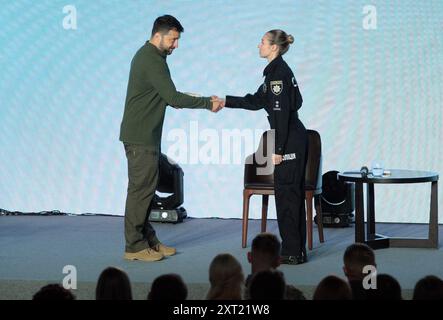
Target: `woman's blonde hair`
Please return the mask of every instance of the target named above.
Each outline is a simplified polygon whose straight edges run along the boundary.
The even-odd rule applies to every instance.
[[[209,276],[210,288],[206,298],[209,300],[241,300],[244,282],[244,275],[240,264],[235,257],[226,253],[217,255],[212,261],[209,270]]]
[[[275,29],[267,32],[269,41],[271,45],[277,45],[279,49],[279,53],[280,55],[284,55],[288,50],[290,45],[294,42],[294,38],[292,35],[288,35],[285,31],[279,29]]]

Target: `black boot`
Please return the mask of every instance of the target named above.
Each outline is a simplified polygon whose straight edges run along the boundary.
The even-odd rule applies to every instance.
[[[281,264],[296,265],[301,264],[307,261],[308,260],[304,260],[304,257],[301,255],[297,256],[281,256],[280,262]]]

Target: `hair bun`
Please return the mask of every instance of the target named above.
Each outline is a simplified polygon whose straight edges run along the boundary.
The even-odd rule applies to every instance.
[[[294,37],[291,35],[287,35],[287,40],[289,44],[292,44],[294,41]]]

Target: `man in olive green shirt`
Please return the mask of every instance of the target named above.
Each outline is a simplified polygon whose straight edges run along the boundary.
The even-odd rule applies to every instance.
[[[162,129],[167,105],[177,108],[207,109],[216,112],[222,108],[217,97],[196,97],[184,94],[177,91],[171,77],[166,59],[178,46],[178,41],[183,28],[178,20],[169,15],[158,17],[154,23],[151,38],[138,50],[133,59],[131,65],[124,112],[119,138],[123,142],[128,162],[128,175],[129,179],[125,211],[125,236],[126,242],[124,258],[130,260],[157,261],[164,257],[174,255],[176,250],[161,243],[156,236],[155,231],[149,221],[150,207],[158,182],[158,164],[160,152]]]

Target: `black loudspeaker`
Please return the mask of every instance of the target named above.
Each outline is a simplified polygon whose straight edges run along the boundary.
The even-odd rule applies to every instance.
[[[354,199],[355,191],[355,187],[353,183],[343,182],[338,180],[338,171],[329,171],[322,175],[322,189],[321,202],[323,217],[323,227],[346,227],[353,222],[355,205]]]

